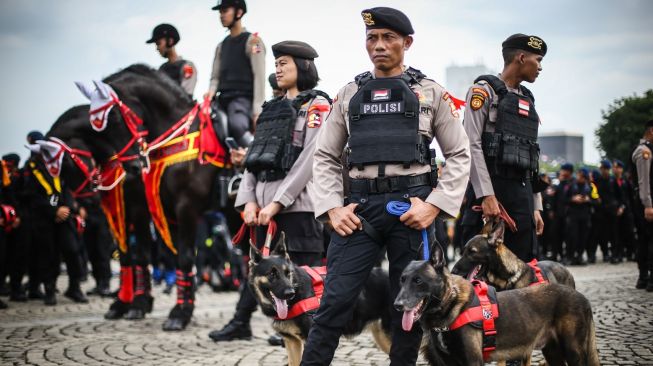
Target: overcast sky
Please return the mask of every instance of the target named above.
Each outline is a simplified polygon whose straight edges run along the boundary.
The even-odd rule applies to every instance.
[[[406,61],[446,87],[445,68],[451,65],[469,65],[481,62],[493,70],[501,70],[500,44],[509,35],[515,33],[536,34],[548,43],[548,53],[543,62],[543,71],[535,84],[527,86],[534,92],[542,121],[541,132],[565,130],[585,135],[585,161],[594,162],[600,157],[595,148],[594,130],[601,121],[601,112],[616,98],[642,92],[653,87],[653,2],[641,0],[606,1],[526,1],[522,0],[486,1],[459,0],[455,1],[413,0],[396,1],[338,0],[323,1],[293,0],[248,0],[249,13],[242,20],[249,31],[258,32],[268,49],[273,43],[290,39],[306,41],[315,47],[320,55],[316,62],[322,81],[318,87],[332,95],[357,74],[371,68],[364,47],[364,27],[360,15],[362,9],[375,6],[396,6],[408,15],[416,32],[414,45],[408,53]],[[1,153],[12,151],[27,155],[23,146],[27,132],[36,129],[46,132],[59,115],[72,106],[86,102],[72,82],[100,79],[133,63],[142,62],[158,67],[162,62],[153,45],[145,44],[154,26],[163,22],[173,23],[182,34],[177,52],[197,65],[200,77],[194,95],[199,98],[206,91],[215,47],[227,34],[218,21],[218,13],[210,9],[216,2],[205,0],[114,0],[110,1],[78,0],[0,0],[0,139]],[[274,62],[272,54],[267,52],[267,73],[273,72]]]

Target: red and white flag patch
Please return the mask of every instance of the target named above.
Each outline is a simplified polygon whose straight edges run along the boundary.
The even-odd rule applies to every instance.
[[[389,89],[382,89],[380,90],[373,90],[372,93],[372,100],[373,102],[380,101],[386,101],[390,99],[391,95],[391,90]]]
[[[527,100],[519,99],[519,114],[523,116],[528,117],[530,108],[530,105]]]

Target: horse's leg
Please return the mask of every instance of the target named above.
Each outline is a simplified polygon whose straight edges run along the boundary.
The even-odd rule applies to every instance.
[[[201,203],[192,201],[188,194],[181,192],[177,198],[177,204],[175,208],[177,220],[178,233],[176,242],[177,252],[177,303],[170,313],[169,317],[163,325],[163,329],[167,331],[183,330],[187,326],[191,319],[194,310],[195,290],[195,275],[193,272],[193,268],[195,261],[195,238],[197,230],[197,222],[199,215],[197,207],[201,207]]]
[[[134,320],[143,319],[146,313],[152,312],[153,298],[151,294],[151,278],[149,268],[151,261],[151,249],[154,244],[151,237],[149,224],[150,218],[145,201],[132,204],[134,213],[133,217],[134,233],[136,237],[136,243],[134,261],[134,277],[135,281],[134,296],[134,300],[131,308],[125,316],[125,319]]]

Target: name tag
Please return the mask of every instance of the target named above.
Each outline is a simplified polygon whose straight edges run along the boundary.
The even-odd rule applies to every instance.
[[[394,102],[372,103],[361,103],[360,108],[360,114],[387,114],[404,113],[404,101],[392,101]]]

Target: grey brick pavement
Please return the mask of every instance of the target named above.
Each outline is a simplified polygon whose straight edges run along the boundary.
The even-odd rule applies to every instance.
[[[286,355],[283,348],[269,346],[266,341],[271,332],[268,319],[257,312],[253,319],[254,340],[249,342],[242,341],[214,343],[207,338],[208,331],[223,326],[230,319],[237,299],[237,293],[213,293],[204,286],[198,292],[195,317],[186,331],[178,333],[166,333],[161,330],[161,325],[175,301],[174,295],[164,295],[157,288],[154,312],[143,321],[105,321],[102,316],[110,304],[110,300],[93,298],[90,304],[77,305],[60,295],[57,307],[46,307],[37,301],[26,303],[9,303],[10,309],[0,311],[0,365],[137,365],[141,366],[188,365],[285,365]],[[615,266],[607,264],[572,268],[579,290],[591,300],[597,329],[597,341],[603,365],[653,365],[653,294],[634,289],[636,269],[632,262]],[[371,336],[364,334],[352,340],[342,340],[333,365],[388,365],[387,357],[373,346]],[[65,291],[65,279],[61,278],[59,289]],[[541,360],[541,356],[536,352],[535,360]]]

